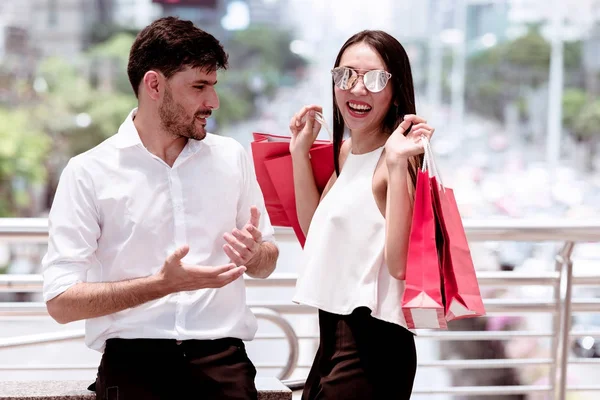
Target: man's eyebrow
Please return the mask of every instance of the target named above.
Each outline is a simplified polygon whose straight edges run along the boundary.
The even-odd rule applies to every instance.
[[[217,84],[217,80],[212,81],[200,79],[200,80],[193,81],[192,85],[194,86],[199,85],[211,85],[213,86]]]

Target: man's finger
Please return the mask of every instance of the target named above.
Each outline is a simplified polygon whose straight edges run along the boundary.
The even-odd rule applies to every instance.
[[[240,265],[245,264],[240,256],[229,244],[225,244],[224,246],[223,244],[223,249],[226,254],[230,259],[232,262],[239,266]]]
[[[260,212],[256,206],[251,206],[250,211],[250,219],[249,223],[253,226],[257,228],[258,228],[260,220]]]
[[[234,268],[219,275],[218,278],[221,282],[223,286],[232,282],[236,280],[241,277],[246,270],[246,266],[240,266]]]
[[[249,246],[244,243],[245,238],[240,239],[229,233],[227,233],[223,235],[223,239],[240,254]]]
[[[235,238],[245,246],[248,248],[252,248],[254,245],[254,239],[252,235],[246,229],[242,231],[235,229],[232,233]],[[250,227],[250,224],[246,226]]]
[[[215,276],[218,276],[231,270],[237,268],[236,264],[232,263],[231,263],[223,265],[212,267],[210,267],[214,270],[212,271]]]
[[[184,258],[189,252],[189,246],[186,244],[176,249],[169,257],[169,262],[177,262]]]
[[[262,241],[262,234],[259,229],[249,224],[244,228],[252,235],[254,241],[258,243],[261,243]]]
[[[238,240],[234,237],[228,234],[224,235],[225,240],[226,240],[231,248],[236,251],[236,252],[242,259],[248,255],[249,251],[248,247],[243,243]]]

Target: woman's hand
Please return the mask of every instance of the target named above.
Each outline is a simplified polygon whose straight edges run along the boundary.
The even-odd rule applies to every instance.
[[[292,156],[297,155],[304,155],[308,154],[311,147],[318,135],[321,127],[319,123],[315,121],[315,112],[322,113],[322,107],[316,105],[304,106],[298,113],[293,116],[290,122],[290,129],[292,136],[289,149]]]
[[[386,161],[390,166],[399,163],[404,163],[409,157],[418,155],[423,153],[424,149],[421,137],[423,136],[430,140],[435,130],[435,129],[428,125],[426,120],[419,116],[411,114],[405,116],[403,121],[387,140],[385,145]],[[405,133],[409,128],[410,130],[406,135]]]

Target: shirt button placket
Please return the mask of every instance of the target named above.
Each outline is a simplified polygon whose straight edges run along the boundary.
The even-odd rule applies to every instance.
[[[175,246],[178,247],[188,243],[187,242],[186,231],[183,202],[183,190],[180,178],[176,168],[171,169],[169,174],[171,195],[174,219],[174,232]],[[181,291],[177,295],[175,330],[179,331],[185,326],[184,319],[185,311],[181,302],[185,295]]]

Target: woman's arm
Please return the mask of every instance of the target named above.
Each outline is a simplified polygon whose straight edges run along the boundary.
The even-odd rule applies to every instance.
[[[390,274],[395,278],[401,280],[405,279],[409,238],[411,229],[413,203],[412,184],[409,174],[409,159],[424,152],[422,137],[426,137],[429,141],[435,129],[428,125],[426,120],[416,115],[405,115],[403,120],[387,141],[385,146],[387,173],[386,218],[386,231],[385,258]]]
[[[321,194],[319,192],[314,177],[310,159],[308,154],[293,155],[293,174],[296,206],[296,210],[300,226],[304,234],[307,234],[312,218],[319,203]]]
[[[312,168],[309,157],[298,156],[293,158],[294,180],[294,186],[296,198],[296,209],[300,225],[303,232],[306,236],[313,216],[319,203],[329,191],[337,179],[335,172],[331,176],[322,193],[319,192],[315,182]],[[343,142],[340,152],[340,170],[341,170],[350,150],[351,140],[349,139]]]
[[[408,172],[408,160],[404,159],[394,163],[387,163],[388,177],[386,203],[386,230],[385,259],[390,274],[395,278],[399,280],[404,280],[405,278],[408,244],[411,226],[412,214],[412,200],[409,192],[410,178]]]

